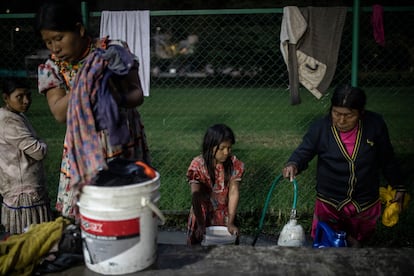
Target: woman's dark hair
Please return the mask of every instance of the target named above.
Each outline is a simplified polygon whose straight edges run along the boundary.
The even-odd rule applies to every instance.
[[[80,27],[76,24],[81,23],[83,25],[82,14],[78,5],[66,3],[70,1],[50,1],[43,4],[39,9],[36,15],[35,24],[35,28],[38,33],[42,30],[48,30],[64,32],[65,31],[75,31]]]
[[[215,185],[215,174],[214,157],[218,150],[218,146],[223,142],[228,141],[233,145],[235,142],[235,137],[233,131],[227,126],[223,124],[216,124],[208,128],[204,136],[202,148],[202,154],[206,164],[209,175],[213,185]],[[225,185],[227,185],[230,180],[231,174],[232,174],[233,166],[231,159],[227,158],[225,162],[223,163],[225,175]],[[216,150],[213,152],[215,146]]]
[[[4,80],[3,85],[2,93],[10,96],[17,88],[21,88],[28,89],[29,86],[28,85],[25,79],[19,78],[10,78]]]
[[[331,110],[333,106],[344,107],[357,110],[361,113],[364,111],[366,103],[366,97],[365,92],[361,89],[347,84],[345,85],[341,85],[336,88],[332,96],[331,101]]]

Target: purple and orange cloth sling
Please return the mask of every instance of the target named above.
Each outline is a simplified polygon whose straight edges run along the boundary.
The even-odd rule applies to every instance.
[[[78,75],[72,90],[70,99],[68,104],[67,123],[67,127],[65,143],[70,164],[70,168],[71,186],[76,185],[84,186],[91,183],[100,170],[107,168],[106,159],[98,134],[99,129],[107,128],[110,138],[112,144],[122,143],[129,140],[129,132],[127,128],[126,123],[121,121],[126,119],[119,115],[118,107],[111,94],[107,82],[109,78],[112,74],[120,74],[108,64],[114,60],[108,61],[107,50],[99,49],[95,49],[86,59]],[[109,47],[110,49],[120,53],[121,58],[115,61],[126,63],[121,74],[127,74],[133,63],[133,55],[128,50],[116,45]]]

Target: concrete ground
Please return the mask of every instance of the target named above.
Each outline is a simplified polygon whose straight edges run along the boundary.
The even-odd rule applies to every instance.
[[[174,275],[365,275],[411,275],[414,270],[414,248],[328,248],[316,249],[308,245],[301,247],[285,247],[277,246],[277,242],[264,239],[260,237],[253,248],[252,244],[253,237],[241,237],[239,245],[230,245],[205,247],[199,246],[189,247],[185,245],[186,237],[184,232],[176,231],[160,231],[158,237],[157,260],[152,266],[144,270],[125,275],[165,275],[169,276]],[[89,270],[85,265],[80,265],[61,272],[46,274],[52,276],[81,276],[93,276],[102,275]]]

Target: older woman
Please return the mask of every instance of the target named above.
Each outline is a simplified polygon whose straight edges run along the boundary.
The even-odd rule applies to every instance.
[[[379,114],[365,110],[366,96],[362,89],[346,85],[338,87],[334,92],[331,99],[331,106],[329,114],[311,125],[302,142],[292,154],[282,172],[284,177],[292,179],[299,173],[307,168],[309,162],[318,155],[317,170],[316,200],[311,234],[314,239],[318,221],[324,221],[335,230],[346,230],[349,246],[359,246],[370,238],[376,229],[376,224],[381,212],[381,207],[379,197],[380,177],[382,172],[387,181],[397,190],[394,200],[400,204],[400,211],[403,203],[405,191],[400,172],[390,140],[387,127],[383,119]]]

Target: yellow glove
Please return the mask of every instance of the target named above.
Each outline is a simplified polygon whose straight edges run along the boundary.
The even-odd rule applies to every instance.
[[[395,196],[396,191],[389,185],[388,184],[387,188],[383,187],[380,187],[380,191],[379,191],[381,203],[386,205],[382,216],[382,222],[384,226],[390,227],[394,226],[398,221],[400,212],[398,203],[396,202],[391,203]],[[404,197],[403,208],[404,209],[408,208],[408,204],[410,199],[410,196],[407,192]]]

